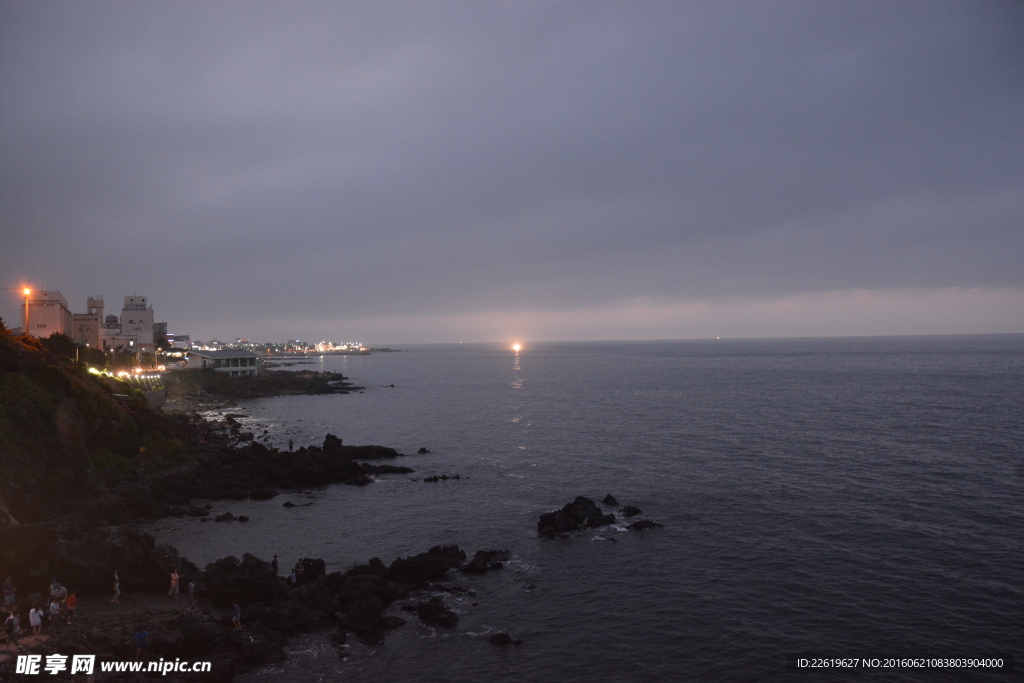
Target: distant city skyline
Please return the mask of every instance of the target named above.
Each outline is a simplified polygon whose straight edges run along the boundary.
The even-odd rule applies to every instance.
[[[614,3],[176,4],[24,3],[0,0],[0,283],[0,315],[11,328],[20,325],[21,286],[60,291],[77,311],[88,295],[147,295],[173,332],[197,339],[358,339],[367,344],[1000,333],[1024,333],[1024,4],[1018,3]]]

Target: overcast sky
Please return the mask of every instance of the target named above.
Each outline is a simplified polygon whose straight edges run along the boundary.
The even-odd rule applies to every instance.
[[[367,343],[999,332],[1024,332],[1024,2],[508,2],[408,3],[4,2],[0,2],[0,277],[4,285],[59,289],[80,312],[88,294],[102,294],[117,311],[126,294],[149,295],[158,319],[196,339],[353,339]],[[10,290],[0,301],[0,316],[17,325],[19,298]]]

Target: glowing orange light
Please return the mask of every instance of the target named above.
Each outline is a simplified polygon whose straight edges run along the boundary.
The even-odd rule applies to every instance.
[[[24,296],[26,296],[26,297],[30,295],[32,290],[30,288],[26,287],[22,290]]]
[[[519,344],[514,344],[512,347],[513,350],[517,352],[521,350],[521,345]]]

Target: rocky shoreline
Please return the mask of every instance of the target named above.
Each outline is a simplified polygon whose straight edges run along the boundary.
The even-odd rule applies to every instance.
[[[374,475],[413,472],[408,467],[364,462],[406,457],[393,449],[376,446],[344,446],[341,440],[328,433],[322,446],[285,453],[253,443],[241,448],[208,448],[189,466],[156,476],[146,483],[126,484],[82,505],[74,514],[34,524],[0,526],[0,539],[6,571],[43,586],[52,575],[84,597],[109,595],[114,568],[135,600],[94,613],[84,610],[76,624],[60,627],[56,636],[23,648],[20,654],[97,654],[97,661],[131,661],[135,647],[126,644],[134,630],[145,629],[151,634],[147,659],[211,661],[212,674],[102,674],[99,680],[229,681],[239,674],[283,659],[288,637],[329,628],[340,657],[347,657],[346,641],[353,637],[370,646],[382,643],[387,633],[408,623],[392,607],[428,625],[450,630],[460,620],[440,596],[453,593],[474,595],[470,589],[449,583],[453,572],[476,575],[500,569],[512,558],[509,550],[479,549],[470,561],[458,545],[436,546],[427,551],[386,564],[377,557],[344,571],[327,573],[323,559],[304,558],[296,585],[262,559],[249,554],[217,560],[201,569],[170,547],[133,527],[130,522],[186,515],[209,518],[209,507],[194,506],[192,499],[267,499],[281,492],[332,483],[366,485]],[[614,523],[615,515],[603,513],[593,501],[581,496],[559,510],[540,516],[537,535],[548,538]],[[170,571],[177,569],[182,587],[196,583],[195,601],[175,602],[166,595]],[[31,605],[45,602],[39,590],[17,601],[23,619]],[[488,639],[495,647],[518,646],[523,642],[501,632]],[[0,661],[0,679],[14,673],[15,660]],[[242,630],[232,627],[231,612],[236,603],[241,610]],[[627,506],[619,512],[633,517],[641,511]],[[152,600],[166,600],[167,607],[153,610]],[[629,528],[637,530],[661,525],[650,522]],[[603,503],[616,503],[610,494]]]
[[[149,658],[207,660],[213,662],[213,673],[159,675],[164,680],[230,680],[240,673],[282,658],[287,636],[322,629],[334,629],[332,640],[341,646],[352,635],[367,643],[381,643],[386,632],[407,622],[384,612],[397,601],[410,601],[406,607],[425,623],[451,629],[459,619],[436,598],[414,599],[420,593],[464,588],[439,586],[453,569],[476,574],[501,568],[511,555],[506,550],[481,550],[469,563],[459,546],[438,546],[416,556],[400,558],[387,565],[377,558],[343,572],[326,573],[323,560],[304,558],[298,586],[278,575],[268,562],[250,555],[222,558],[201,569],[175,550],[132,526],[133,522],[154,520],[170,515],[208,517],[209,509],[192,504],[193,499],[267,499],[284,491],[336,483],[364,486],[376,475],[412,473],[411,467],[366,462],[406,457],[393,449],[377,446],[347,446],[330,433],[322,445],[285,453],[253,442],[239,449],[223,445],[204,448],[193,462],[138,482],[124,484],[79,504],[72,514],[30,524],[0,524],[0,545],[5,573],[20,577],[18,609],[24,622],[31,605],[43,605],[45,586],[53,576],[85,598],[110,595],[113,573],[117,568],[124,590],[138,596],[166,595],[171,570],[179,571],[181,587],[196,584],[196,600],[172,614],[113,606],[99,614],[82,613],[76,624],[59,627],[57,637],[37,641],[20,654],[96,654],[99,661],[132,659],[134,648],[124,644],[135,629],[144,628],[150,633]],[[243,630],[232,629],[229,608],[241,606]],[[104,674],[102,680],[145,680],[145,674]],[[0,661],[0,679],[14,672],[15,660]]]
[[[102,674],[100,680],[133,681],[158,677],[170,681],[229,681],[239,674],[284,658],[284,646],[292,635],[328,629],[341,657],[347,656],[343,646],[352,636],[367,645],[380,645],[388,632],[408,623],[393,607],[428,625],[446,629],[457,627],[459,618],[440,595],[473,592],[450,582],[452,572],[476,575],[500,569],[512,558],[509,550],[479,549],[470,561],[458,545],[436,546],[427,551],[386,564],[377,557],[344,571],[327,573],[323,559],[304,558],[296,585],[262,559],[249,554],[217,560],[200,569],[171,546],[157,543],[130,523],[173,515],[210,516],[209,507],[194,506],[192,499],[267,499],[283,491],[334,483],[365,485],[380,473],[411,473],[410,467],[362,462],[406,457],[393,449],[376,446],[344,446],[341,440],[328,433],[322,446],[285,453],[253,443],[241,448],[208,448],[189,466],[153,477],[149,482],[126,484],[80,506],[74,514],[34,524],[0,526],[5,572],[27,578],[36,591],[17,602],[23,618],[32,604],[43,604],[42,586],[54,575],[84,598],[109,595],[114,568],[134,600],[94,613],[84,610],[75,625],[61,625],[56,636],[25,647],[20,654],[97,654],[97,661],[131,661],[135,647],[125,644],[135,630],[144,629],[151,635],[147,659],[211,661],[212,674]],[[614,523],[616,518],[582,495],[559,510],[541,515],[537,535],[548,538]],[[178,570],[182,587],[196,583],[195,601],[175,602],[166,595],[171,570]],[[488,639],[495,646],[517,646],[523,643],[502,632]],[[0,678],[14,674],[15,659],[0,662]],[[241,610],[242,630],[232,627],[231,612],[236,603]],[[632,517],[641,511],[627,506],[619,512]],[[169,606],[154,610],[152,600],[166,600]],[[661,525],[650,522],[635,529]],[[610,494],[603,503],[616,503]]]
[[[211,521],[210,505],[195,504],[197,500],[267,500],[281,493],[338,483],[363,487],[381,475],[413,473],[405,454],[383,446],[349,446],[328,433],[321,445],[286,452],[264,446],[231,415],[213,423],[195,412],[171,417],[150,407],[139,396],[118,394],[80,368],[49,355],[30,339],[12,337],[0,324],[0,370],[7,372],[6,400],[0,418],[15,450],[7,454],[0,486],[0,571],[14,578],[24,635],[29,632],[27,614],[32,605],[44,606],[49,581],[55,577],[82,599],[77,622],[59,626],[55,637],[30,637],[18,654],[94,654],[101,661],[131,661],[134,647],[125,644],[133,632],[144,628],[151,634],[148,658],[210,660],[212,674],[100,674],[96,680],[231,680],[240,673],[281,659],[289,635],[330,628],[339,647],[351,636],[373,645],[406,622],[400,611],[438,628],[454,628],[459,621],[442,596],[473,592],[450,582],[454,572],[470,575],[499,570],[512,558],[508,550],[482,549],[468,561],[464,550],[450,544],[386,564],[377,557],[342,572],[327,573],[323,560],[303,558],[297,583],[283,578],[266,560],[249,555],[222,558],[201,568],[132,525],[171,516],[191,516]],[[580,497],[562,509],[541,516],[537,535],[551,538],[616,521],[588,499]],[[176,394],[184,406],[225,407],[234,397],[204,390]],[[357,388],[325,373],[308,373],[313,393],[341,393]],[[195,583],[195,600],[175,601],[166,595],[172,570],[179,571],[181,588]],[[0,652],[0,680],[15,676],[15,660]],[[108,604],[116,569],[120,578],[124,603]],[[500,632],[488,640],[497,647],[516,646],[522,642]],[[422,479],[430,483],[458,481],[466,477],[442,474]],[[243,628],[232,628],[231,611],[238,604]],[[246,518],[224,513],[215,521],[246,522]],[[641,512],[628,506],[618,511],[627,518]],[[190,375],[197,383],[228,380]],[[242,388],[233,393],[270,390],[269,386]],[[630,529],[659,526],[646,520]],[[605,506],[618,504],[608,495]]]

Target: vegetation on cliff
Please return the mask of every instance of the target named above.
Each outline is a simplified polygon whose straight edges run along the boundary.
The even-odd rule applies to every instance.
[[[0,502],[18,522],[36,521],[66,512],[78,501],[96,494],[103,482],[131,476],[138,469],[154,469],[187,458],[187,426],[149,408],[138,390],[114,380],[101,381],[73,362],[47,349],[43,342],[31,336],[13,336],[0,319]],[[0,524],[8,521],[6,515],[0,515]]]

